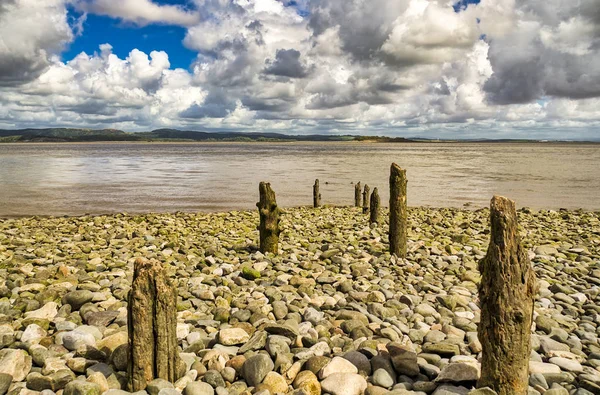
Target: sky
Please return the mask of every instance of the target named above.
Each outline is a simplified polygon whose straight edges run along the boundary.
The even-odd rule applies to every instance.
[[[58,127],[109,128],[135,132],[163,128],[210,131],[275,132],[294,134],[349,134],[452,138],[514,138],[580,140],[600,140],[600,0],[255,0],[0,0],[0,129]]]

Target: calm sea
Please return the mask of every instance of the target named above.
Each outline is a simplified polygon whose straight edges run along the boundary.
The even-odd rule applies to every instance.
[[[0,216],[37,215],[75,215],[87,213],[201,211],[217,211],[254,208],[258,197],[258,182],[270,181],[281,207],[312,204],[312,187],[315,177],[320,179],[323,203],[344,205],[353,203],[354,190],[353,181],[379,188],[382,204],[387,205],[389,165],[394,161],[407,170],[409,205],[448,206],[461,207],[467,203],[475,207],[487,206],[492,195],[499,194],[515,199],[518,205],[536,208],[569,208],[600,209],[600,145],[570,144],[531,144],[419,143],[397,144],[360,143],[212,143],[207,144],[99,143],[95,144],[0,144]]]

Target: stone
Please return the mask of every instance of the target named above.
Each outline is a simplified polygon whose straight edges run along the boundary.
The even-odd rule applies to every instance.
[[[107,378],[100,372],[94,372],[87,377],[88,382],[97,384],[99,386],[101,393],[103,393],[109,389],[109,384]]]
[[[367,357],[363,353],[356,351],[351,351],[344,354],[343,358],[349,361],[358,369],[358,373],[364,376],[370,376],[372,372],[371,363]]]
[[[63,304],[68,304],[72,307],[72,311],[76,311],[80,309],[85,303],[91,302],[94,296],[93,292],[86,290],[76,290],[68,293],[63,297]]]
[[[559,366],[563,370],[571,372],[579,373],[583,372],[583,368],[581,364],[577,361],[561,357],[553,357],[548,360],[549,363]]]
[[[9,388],[12,383],[13,379],[12,375],[4,373],[0,373],[0,395],[3,395],[7,393]]]
[[[93,312],[86,315],[85,319],[87,324],[98,327],[106,327],[116,320],[119,315],[119,311],[106,310],[108,311]]]
[[[391,388],[395,383],[395,379],[387,370],[379,368],[372,374],[371,380],[373,384],[385,388]]]
[[[10,325],[0,325],[0,349],[10,346],[13,342],[15,337],[15,333],[13,329]]]
[[[266,385],[270,390],[271,394],[280,393],[288,393],[288,386],[286,381],[279,373],[273,372],[269,372],[262,381],[262,385]]]
[[[14,381],[23,381],[32,369],[32,357],[28,355],[26,351],[13,349],[4,349],[0,351],[0,373],[11,375]]]
[[[120,331],[113,334],[105,337],[97,342],[96,345],[97,348],[105,353],[110,358],[113,352],[118,348],[123,345],[128,345],[128,335],[126,331]]]
[[[308,395],[321,395],[321,385],[317,377],[313,372],[309,371],[301,371],[295,378],[293,384],[293,388],[297,390],[302,390]]]
[[[183,392],[183,395],[214,395],[214,389],[210,384],[202,382],[197,381],[188,383]]]
[[[62,337],[62,343],[64,347],[68,350],[73,351],[77,350],[80,346],[88,346],[96,348],[96,338],[92,334],[76,329],[69,332],[64,333]]]
[[[27,312],[23,315],[27,318],[34,318],[48,320],[53,320],[58,313],[58,304],[55,302],[49,302],[39,309]]]
[[[235,369],[231,367],[227,366],[220,372],[223,378],[226,382],[232,383],[234,382],[237,375],[237,373]]]
[[[475,389],[469,392],[468,395],[497,395],[497,393],[495,391],[488,387],[482,387],[484,388]]]
[[[204,375],[202,379],[206,383],[210,385],[214,388],[223,387],[225,387],[225,382],[222,376],[218,371],[214,370],[208,370]]]
[[[423,346],[423,351],[427,353],[437,354],[443,357],[451,357],[460,354],[460,350],[458,346],[459,345],[442,342],[443,343],[428,343]]]
[[[274,364],[272,360],[267,355],[263,354],[259,354],[254,356],[247,359],[243,366],[243,376],[248,384],[254,387],[261,383],[265,376],[274,369]]]
[[[167,388],[174,388],[174,385],[168,381],[164,379],[159,378],[157,379],[151,380],[151,381],[147,383],[147,387],[145,389],[148,393],[150,395],[158,395],[158,394],[162,389]]]
[[[284,319],[287,315],[288,313],[288,309],[287,304],[283,301],[274,301],[272,304],[273,311],[274,317],[278,320]]]
[[[476,362],[471,363],[467,362],[451,362],[443,367],[435,381],[441,383],[447,382],[458,383],[469,381],[477,381],[480,377],[481,372],[479,364]]]
[[[556,365],[550,363],[546,363],[533,361],[529,361],[529,374],[539,373],[542,374],[560,373],[561,371],[560,367]]]
[[[101,390],[99,386],[95,383],[85,381],[81,380],[74,380],[67,384],[64,390],[63,395],[101,395]]]
[[[45,376],[40,373],[36,372],[32,372],[27,375],[26,381],[26,385],[28,389],[35,391],[41,391],[49,389],[52,390],[53,386],[52,378],[48,376]]]
[[[264,348],[267,340],[268,334],[264,331],[256,331],[248,341],[239,349],[239,353],[243,354],[249,351],[256,351]]]
[[[423,303],[418,305],[414,308],[415,313],[422,315],[424,317],[434,316],[438,315],[438,314],[437,310],[428,304]]]
[[[318,375],[321,380],[326,379],[330,375],[336,373],[358,373],[357,367],[348,360],[341,357],[334,357],[329,363],[320,370]]]
[[[321,387],[324,392],[334,395],[359,395],[363,394],[367,387],[367,382],[363,377],[355,373],[333,373],[321,382]]]
[[[462,386],[457,386],[449,385],[445,384],[447,385],[442,385],[436,388],[436,389],[433,393],[433,395],[466,395],[470,392],[469,391],[468,389]]]
[[[276,358],[277,355],[282,354],[286,354],[290,352],[289,339],[285,337],[276,335],[271,335],[273,336],[269,336],[266,342],[266,350],[272,358]]]
[[[29,344],[37,344],[40,340],[46,336],[46,331],[37,324],[29,324],[21,336],[21,342]]]
[[[397,373],[402,374],[409,376],[416,376],[419,372],[419,367],[417,363],[417,354],[411,349],[398,343],[391,343],[387,344],[387,348],[390,355],[393,366]]]
[[[565,388],[559,387],[557,388],[552,388],[544,392],[544,395],[569,395],[569,390],[568,392]]]
[[[244,330],[240,328],[229,328],[223,329],[219,332],[219,343],[227,346],[243,344],[250,340],[250,335]]]

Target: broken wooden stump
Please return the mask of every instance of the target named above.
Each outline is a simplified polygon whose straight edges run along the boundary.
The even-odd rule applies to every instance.
[[[378,193],[378,189],[374,188],[370,198],[370,218],[369,220],[370,224],[376,223],[379,224],[379,213],[380,199]]]
[[[406,258],[407,248],[407,185],[406,170],[401,169],[397,164],[393,163],[391,167],[389,183],[390,191],[389,218],[389,233],[390,253],[402,258]]]
[[[315,208],[320,207],[321,203],[321,196],[319,188],[319,181],[317,178],[313,186],[313,207]]]
[[[355,207],[361,207],[361,184],[359,181],[355,186]]]
[[[174,382],[180,378],[181,362],[178,352],[178,345],[176,333],[177,321],[177,289],[167,276],[166,270],[160,261],[138,258],[134,264],[133,281],[128,300],[128,319],[129,353],[128,369],[130,390],[134,392],[144,390],[149,382],[154,379],[159,378]]]
[[[478,335],[483,347],[481,373],[478,387],[490,387],[500,395],[524,395],[528,393],[529,363],[531,349],[530,338],[535,292],[535,277],[527,252],[520,243],[515,203],[506,198],[495,195],[491,202],[490,220],[491,226],[490,241],[486,256],[478,263],[482,278],[479,287],[479,295],[481,311],[481,319],[478,329]]]
[[[262,182],[259,185],[259,193],[260,197],[257,205],[260,217],[259,231],[260,235],[260,241],[259,248],[262,253],[270,252],[274,254],[278,254],[278,244],[280,231],[279,227],[280,219],[280,210],[277,205],[276,200],[275,193],[271,188],[270,183]]]
[[[369,211],[369,195],[370,189],[368,185],[366,183],[363,190],[362,201],[363,199],[363,207],[362,205],[363,214],[367,214]]]

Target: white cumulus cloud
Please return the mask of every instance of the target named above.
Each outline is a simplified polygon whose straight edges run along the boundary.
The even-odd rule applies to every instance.
[[[163,127],[224,130],[266,130],[293,133],[345,133],[394,134],[455,137],[480,135],[523,137],[545,135],[556,138],[591,137],[600,125],[600,13],[596,0],[565,1],[559,0],[483,0],[455,12],[452,2],[441,0],[190,0],[185,7],[166,4],[157,0],[3,0],[0,6],[0,127],[71,126],[112,127],[135,131]],[[81,23],[66,20],[69,5],[86,12],[109,16],[135,25],[170,24],[186,27],[184,46],[198,54],[188,69],[174,69],[166,51],[143,52],[132,47],[127,57],[115,55],[109,42],[93,53],[82,53],[71,59],[60,59],[60,52],[80,33]]]

